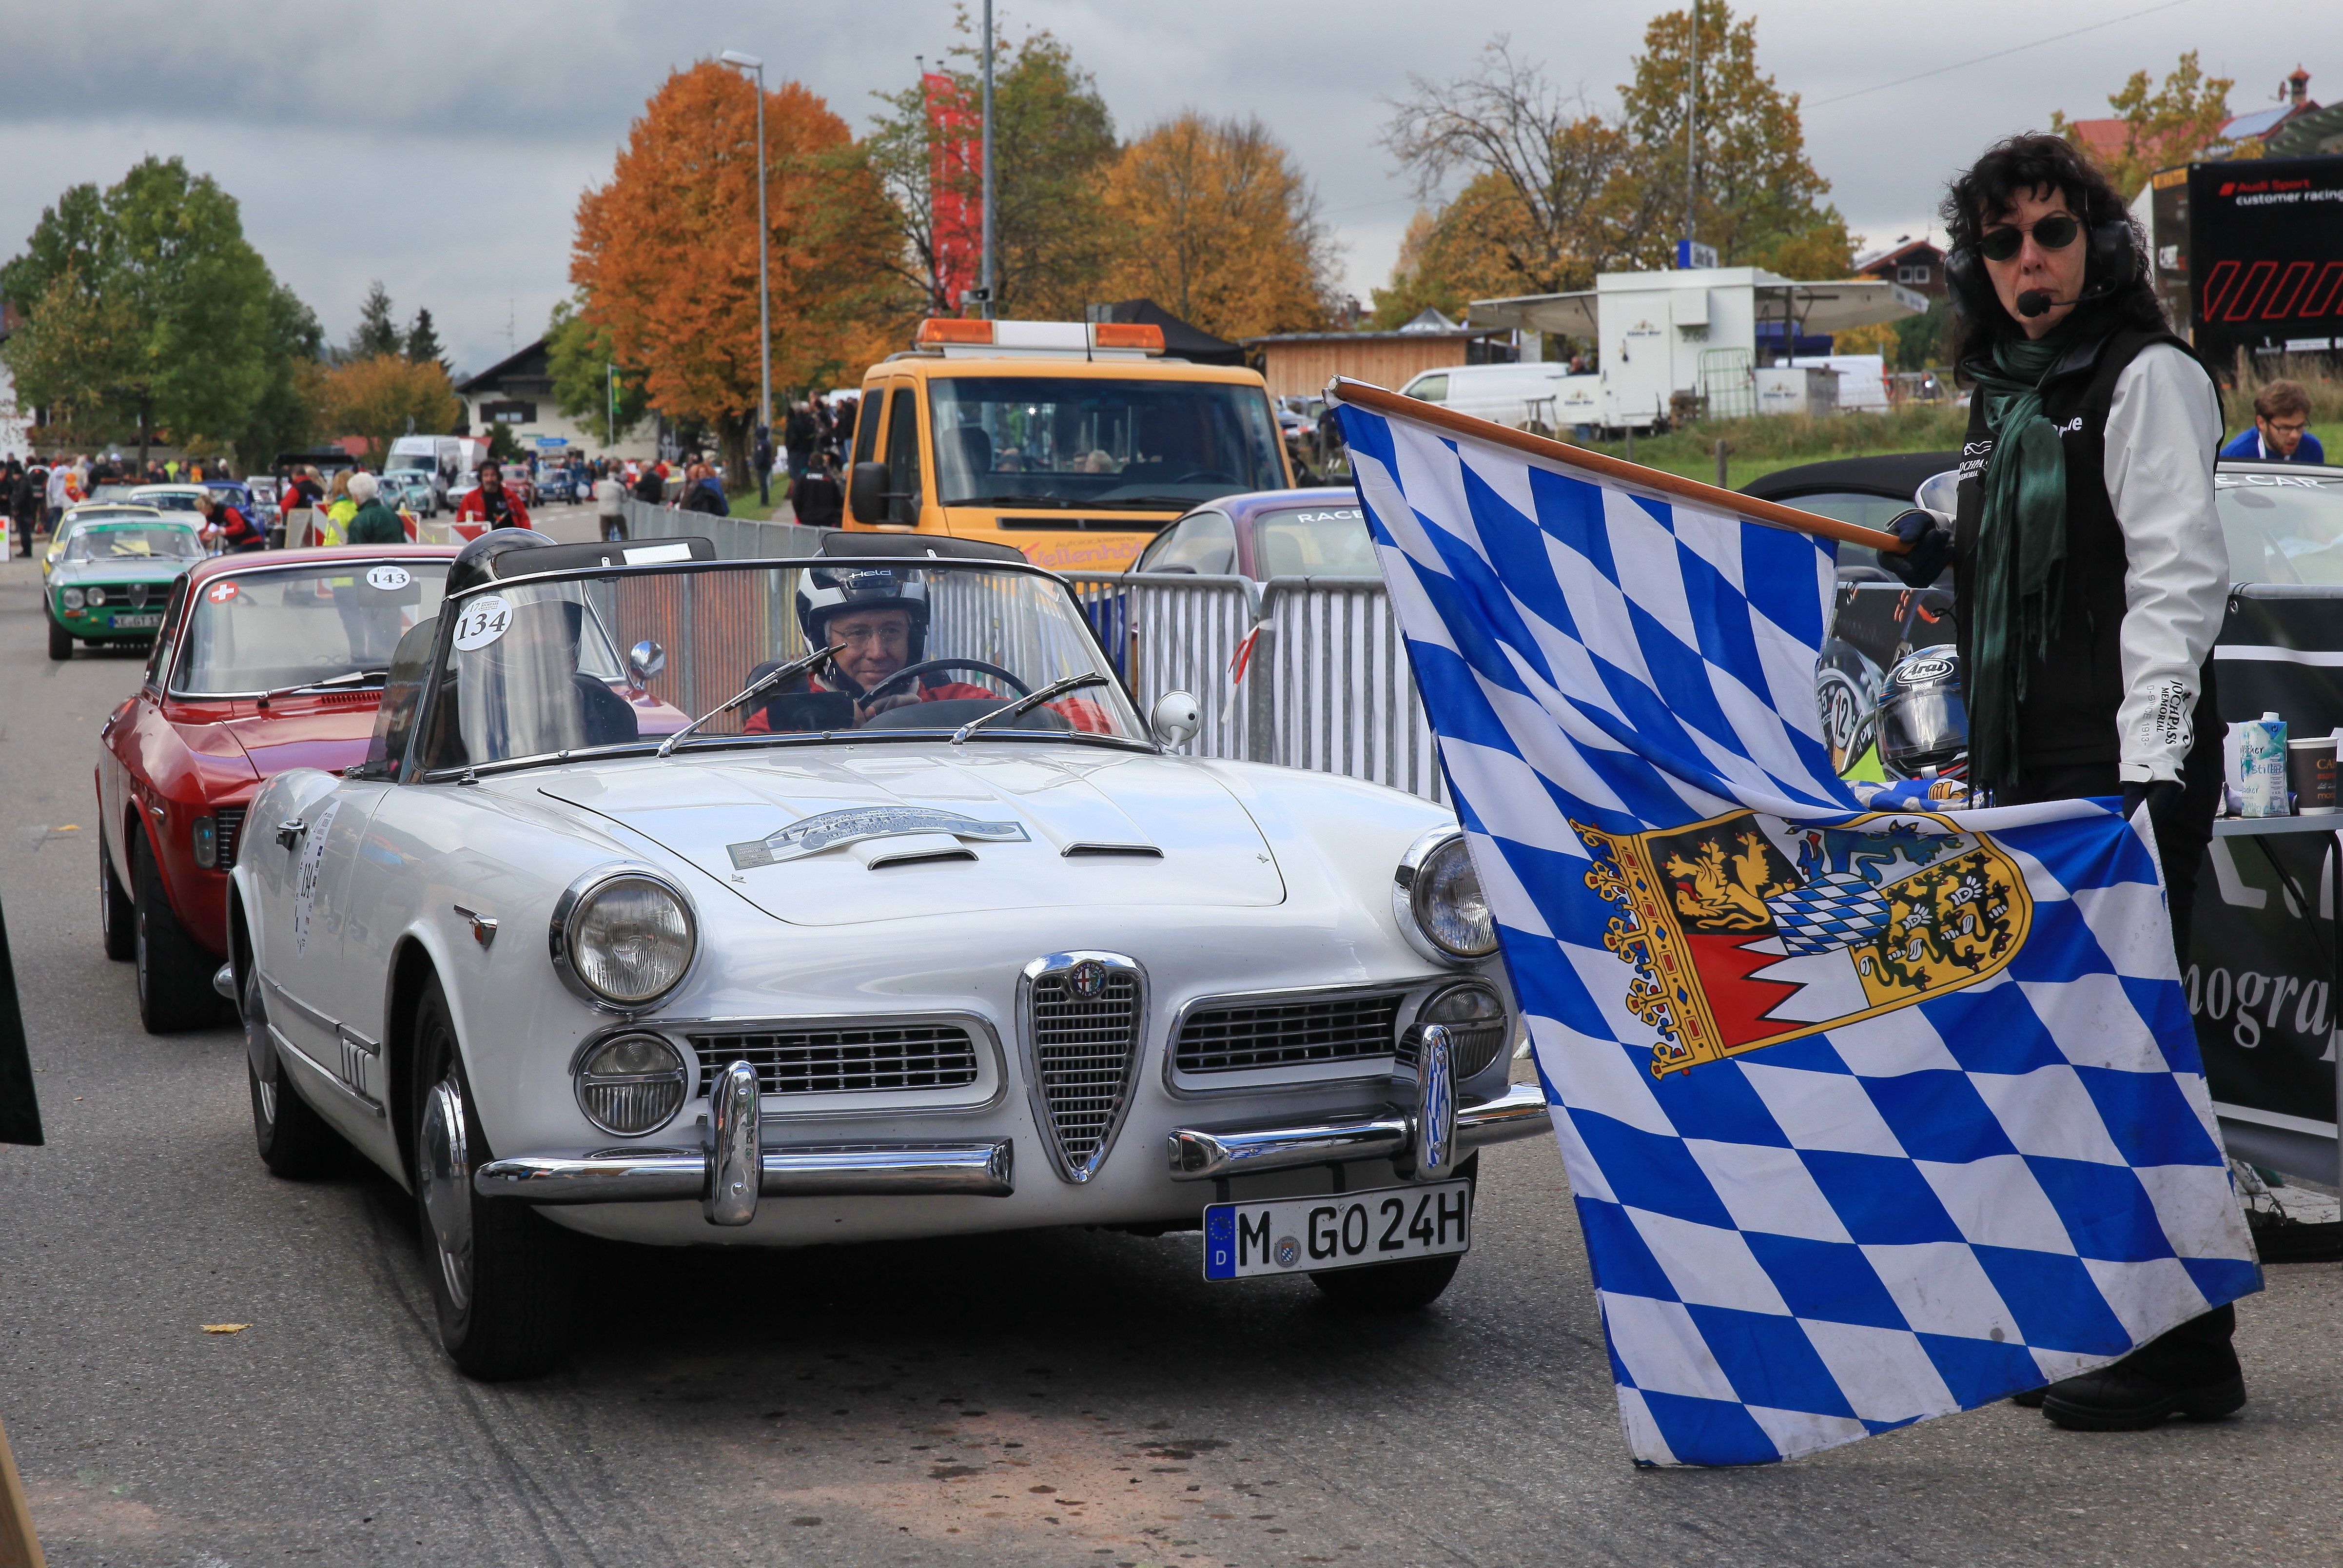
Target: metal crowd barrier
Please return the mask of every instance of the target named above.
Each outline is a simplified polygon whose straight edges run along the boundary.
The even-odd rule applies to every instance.
[[[1143,716],[1164,692],[1185,689],[1198,699],[1203,722],[1185,749],[1195,755],[1267,762],[1348,775],[1444,802],[1445,791],[1433,743],[1380,577],[1280,577],[1262,582],[1242,578],[1169,573],[1064,574]],[[626,509],[630,538],[706,535],[727,559],[789,558],[815,554],[820,530],[649,506],[629,499]],[[991,613],[973,600],[959,607],[938,602],[937,618]]]
[[[622,504],[628,538],[644,538],[699,536],[711,538],[719,558],[749,559],[799,557],[817,553],[820,530],[746,518],[724,517],[642,502],[628,496]]]
[[[1336,773],[1387,785],[1438,801],[1446,798],[1433,743],[1380,577],[1281,577],[1260,582],[1242,578],[1151,574],[1068,574],[1070,581],[1143,713],[1166,690],[1186,690],[1199,699],[1204,724],[1188,749],[1195,754],[1268,762]]]

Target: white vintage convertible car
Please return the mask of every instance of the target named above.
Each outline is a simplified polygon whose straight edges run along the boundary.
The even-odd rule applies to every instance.
[[[242,1006],[260,1155],[287,1177],[320,1170],[344,1139],[417,1195],[447,1351],[477,1377],[526,1375],[558,1358],[571,1292],[569,1231],[639,1243],[788,1246],[1071,1224],[1202,1232],[1207,1277],[1307,1272],[1332,1297],[1372,1308],[1421,1306],[1445,1287],[1468,1243],[1475,1146],[1547,1129],[1542,1095],[1507,1083],[1514,1020],[1488,912],[1453,815],[1417,798],[1331,775],[1180,756],[1196,706],[1175,693],[1143,724],[1064,583],[1021,561],[923,536],[841,535],[805,560],[715,563],[705,542],[558,547],[507,529],[467,548],[440,610],[398,644],[367,762],[346,772],[286,771],[255,799],[229,905],[232,957],[216,982]]]

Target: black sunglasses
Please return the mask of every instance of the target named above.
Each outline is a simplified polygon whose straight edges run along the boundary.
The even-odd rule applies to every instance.
[[[2038,220],[2029,230],[2006,225],[1987,231],[1979,238],[1978,250],[1986,259],[1998,263],[2012,260],[2018,253],[2028,232],[2045,250],[2059,250],[2073,243],[2081,232],[2081,222],[2070,213],[2052,213]]]

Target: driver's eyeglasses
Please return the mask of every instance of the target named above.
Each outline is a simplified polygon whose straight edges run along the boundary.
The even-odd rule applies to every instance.
[[[2043,250],[2059,250],[2073,243],[2080,233],[2081,224],[2074,215],[2062,212],[2045,216],[2027,229],[2007,225],[1987,230],[1981,237],[1977,249],[1987,259],[1997,263],[2009,261],[2017,255],[2028,232]]]
[[[2301,434],[2307,430],[2308,420],[2306,418],[2290,421],[2270,420],[2264,421],[2271,431],[2281,434]]]

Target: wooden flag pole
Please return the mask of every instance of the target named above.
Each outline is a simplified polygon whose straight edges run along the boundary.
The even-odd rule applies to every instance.
[[[1896,535],[1735,492],[1465,415],[1352,378],[1336,377],[1326,386],[1327,399],[1439,427],[1453,434],[1563,464],[1621,483],[1758,523],[1870,548],[1886,554],[1905,555],[1912,547]]]
[[[45,1557],[32,1524],[29,1509],[7,1442],[4,1426],[0,1428],[0,1568],[45,1568]]]

